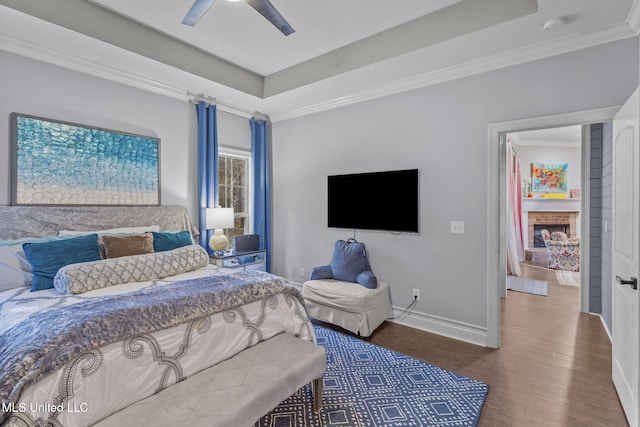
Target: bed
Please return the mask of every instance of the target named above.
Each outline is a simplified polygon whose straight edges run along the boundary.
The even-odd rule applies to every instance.
[[[0,273],[5,272],[3,280],[13,279],[13,284],[0,283],[0,423],[4,426],[90,426],[129,406],[158,393],[218,363],[232,359],[244,350],[284,333],[314,343],[315,336],[298,289],[283,278],[258,271],[240,272],[209,265],[207,253],[197,245],[155,247],[188,232],[190,238],[198,234],[183,207],[15,207],[0,206]],[[58,269],[53,280],[55,287],[31,291],[40,278],[29,277],[30,261],[37,276],[42,273],[34,254],[43,253],[45,258],[57,248],[75,244],[93,248],[95,238],[99,243],[100,259],[73,263]],[[105,253],[122,247],[113,243],[125,236],[141,236],[148,246],[148,234],[153,236],[154,251],[104,259]],[[22,269],[24,282],[19,284],[20,274],[7,274],[11,267]]]

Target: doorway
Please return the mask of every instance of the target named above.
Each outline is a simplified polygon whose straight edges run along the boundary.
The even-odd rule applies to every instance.
[[[599,109],[491,124],[488,128],[488,154],[487,165],[488,175],[487,198],[488,202],[487,231],[487,347],[500,348],[500,299],[506,287],[506,157],[506,134],[515,132],[576,125],[583,126],[581,155],[582,175],[581,187],[582,191],[580,210],[585,213],[590,211],[589,196],[589,169],[590,153],[589,130],[588,124],[611,121],[618,108]],[[580,282],[586,285],[587,281],[586,273],[589,268],[589,217],[585,214],[580,226],[582,267]],[[589,294],[587,285],[580,287],[580,311],[588,311]]]
[[[579,287],[581,220],[581,205],[582,167],[582,126],[574,125],[528,131],[511,132],[506,135],[507,177],[507,248],[507,289],[541,295],[553,295],[549,288],[556,284]],[[555,240],[546,242],[552,236],[566,241]],[[536,279],[542,277],[551,277],[550,281]],[[575,295],[578,302],[578,289],[573,289]]]

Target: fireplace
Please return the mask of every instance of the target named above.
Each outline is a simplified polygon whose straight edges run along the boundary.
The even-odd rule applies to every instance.
[[[544,224],[540,223],[538,224],[534,224],[533,229],[533,248],[546,248],[544,240],[540,232],[545,229],[552,233],[557,231],[562,232],[570,236],[570,224]]]
[[[527,223],[528,248],[544,248],[545,246],[539,231],[546,228],[550,232],[557,231],[561,231],[566,233],[568,237],[577,237],[578,225],[578,212],[574,212],[528,211]]]

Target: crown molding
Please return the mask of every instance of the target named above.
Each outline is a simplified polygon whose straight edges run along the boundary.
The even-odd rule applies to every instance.
[[[271,114],[271,120],[275,122],[324,111],[424,87],[494,70],[571,52],[636,36],[636,34],[627,23],[621,23],[606,30],[590,34],[578,34],[555,40],[534,45],[527,48],[519,49],[446,68],[399,81],[381,85],[350,95],[292,110]]]
[[[120,83],[140,89],[172,98],[187,101],[187,91],[176,87],[106,65],[90,61],[80,57],[22,40],[0,33],[0,49],[8,52],[55,65],[108,80]]]
[[[186,102],[188,102],[194,98],[194,94],[188,90],[164,83],[126,71],[95,62],[64,52],[41,46],[0,33],[0,50],[48,63],[96,77],[122,84],[149,92]],[[243,108],[221,102],[216,100],[216,104],[219,110],[244,117],[249,118],[257,116],[269,119],[268,115],[256,111],[252,113]]]
[[[624,22],[605,30],[590,34],[578,34],[484,58],[431,72],[424,73],[413,77],[376,86],[362,91],[293,109],[284,108],[276,112],[264,107],[264,113],[270,116],[272,122],[290,119],[371,100],[481,73],[603,44],[636,36],[640,25],[640,0],[636,0],[629,16],[629,22]],[[188,93],[200,91],[175,86],[101,63],[92,61],[58,50],[15,38],[9,35],[0,33],[0,50],[6,51],[116,82],[179,100],[188,101]],[[222,104],[220,110],[245,116],[244,110],[239,113],[232,108],[225,108]]]
[[[636,35],[640,34],[640,0],[635,0],[632,6],[627,18],[627,22],[633,31]]]
[[[521,146],[544,147],[565,148],[580,149],[581,145],[581,141],[576,142],[570,141],[562,141],[540,140],[528,140],[524,139],[519,141],[514,145],[519,147]]]
[[[264,88],[264,80],[263,76],[211,54],[195,46],[157,30],[97,3],[84,0],[58,0],[54,2],[35,0],[0,0],[4,8],[10,9],[12,14],[32,23],[39,21],[68,31],[72,34],[85,36],[89,38],[182,70],[205,79],[215,81],[230,88],[255,96],[261,96]]]

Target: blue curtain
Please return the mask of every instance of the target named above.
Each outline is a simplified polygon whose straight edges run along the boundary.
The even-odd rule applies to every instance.
[[[206,208],[214,207],[218,207],[218,154],[217,121],[216,106],[212,105],[208,105],[204,102],[199,102],[196,106],[198,125],[198,182],[199,212],[198,227],[200,232],[199,239],[199,244],[212,254],[208,242],[214,230],[206,230]]]
[[[253,167],[254,179],[254,198],[253,233],[260,235],[261,249],[267,250],[266,259],[266,267],[267,271],[271,272],[271,217],[270,184],[269,149],[268,144],[267,123],[263,120],[258,120],[253,117],[250,121],[251,133],[251,155]]]

